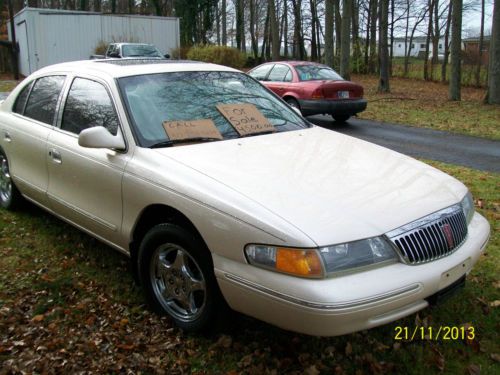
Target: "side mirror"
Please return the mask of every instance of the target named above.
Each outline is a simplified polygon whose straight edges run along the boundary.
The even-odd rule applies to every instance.
[[[126,147],[125,142],[122,135],[120,131],[114,136],[105,128],[101,126],[97,126],[95,127],[87,128],[80,132],[78,139],[78,144],[83,147],[90,148],[106,148],[120,150],[124,150]]]
[[[108,56],[112,58],[119,58],[121,57],[119,53],[117,52],[111,52],[113,53],[109,53]]]
[[[167,59],[171,58],[170,57],[170,54],[166,53],[165,55],[164,53],[164,57]]]

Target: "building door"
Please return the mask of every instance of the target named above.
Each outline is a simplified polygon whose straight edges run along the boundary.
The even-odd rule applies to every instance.
[[[21,21],[17,26],[16,30],[17,34],[16,35],[16,39],[18,43],[20,51],[19,52],[19,63],[20,73],[25,76],[28,76],[31,72],[30,55],[28,39],[27,26],[26,21]]]

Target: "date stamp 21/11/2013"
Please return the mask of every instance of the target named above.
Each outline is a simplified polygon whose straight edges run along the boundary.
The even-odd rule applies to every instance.
[[[475,336],[475,328],[469,325],[464,326],[444,326],[434,327],[430,326],[426,327],[422,326],[417,326],[412,329],[412,328],[404,326],[396,326],[395,331],[394,340],[401,341],[428,340],[438,341],[439,340],[474,340]]]

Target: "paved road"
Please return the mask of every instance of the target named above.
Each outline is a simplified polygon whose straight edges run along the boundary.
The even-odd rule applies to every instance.
[[[475,169],[500,173],[500,141],[495,141],[434,130],[401,125],[389,124],[367,120],[352,118],[345,124],[336,125],[329,116],[312,116],[307,119],[315,124],[326,128],[369,141],[394,150],[411,156],[465,166]]]

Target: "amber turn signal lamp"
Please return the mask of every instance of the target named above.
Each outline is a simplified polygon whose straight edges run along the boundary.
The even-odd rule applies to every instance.
[[[283,272],[303,276],[322,276],[322,267],[320,258],[315,250],[302,250],[281,248],[277,248],[276,261],[276,269]]]

